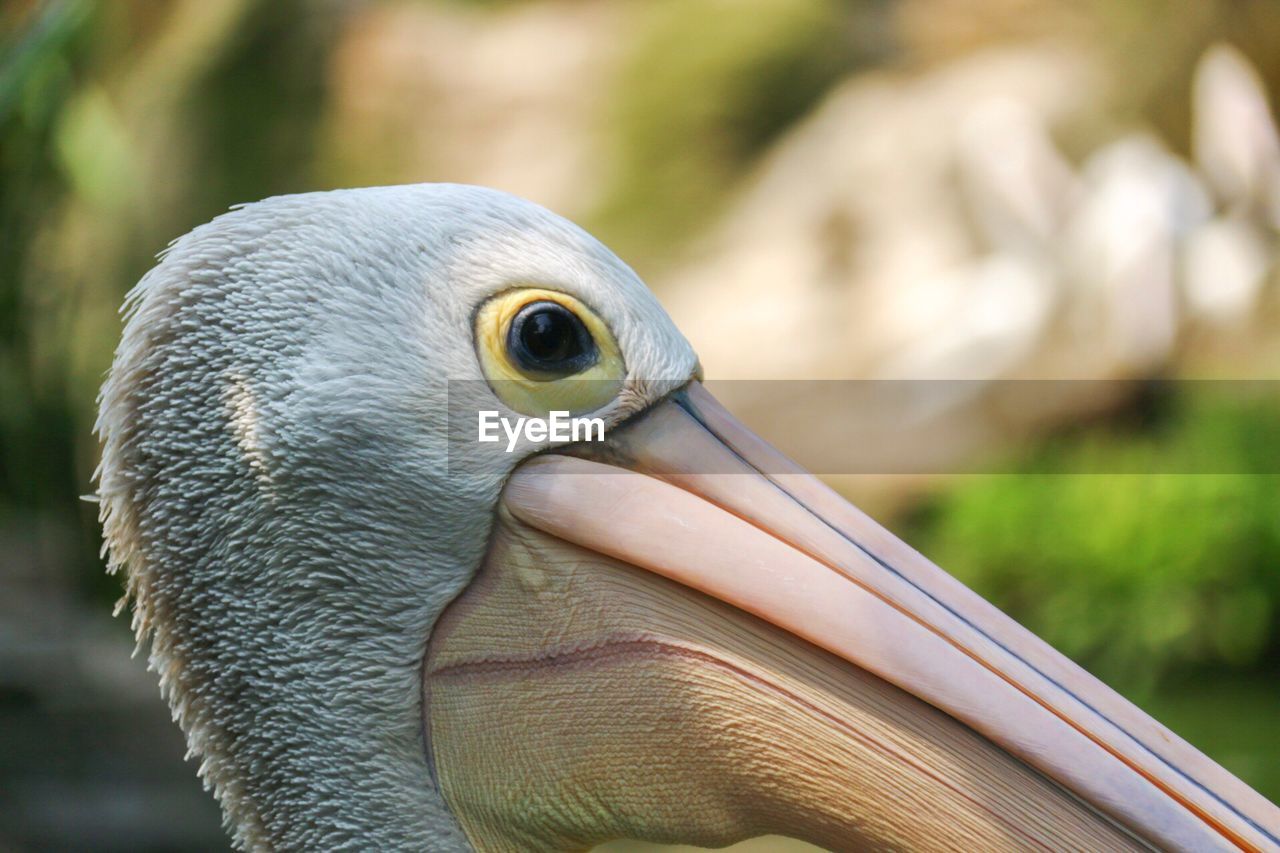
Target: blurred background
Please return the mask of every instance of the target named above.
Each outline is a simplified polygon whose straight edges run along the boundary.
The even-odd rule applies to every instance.
[[[1156,379],[1271,379],[1280,374],[1280,158],[1273,106],[1280,84],[1280,11],[1272,0],[516,0],[346,2],[287,0],[8,0],[0,5],[0,849],[225,849],[217,817],[133,643],[126,619],[110,616],[122,584],[103,573],[93,492],[95,396],[119,333],[121,298],[170,240],[231,206],[274,194],[373,184],[444,180],[487,184],[529,197],[579,222],[608,243],[649,282],[701,355],[711,379],[967,379],[944,402],[946,430],[889,429],[895,443],[928,442],[950,460],[931,475],[835,475],[832,483],[934,559],[1270,797],[1280,796],[1280,395],[1196,395]],[[765,436],[784,434],[765,382],[723,394]],[[1108,381],[1061,385],[1013,406],[989,390],[1046,378]],[[1155,461],[1208,442],[1222,463],[1190,474]],[[963,465],[972,454],[1000,455],[1001,474]]]

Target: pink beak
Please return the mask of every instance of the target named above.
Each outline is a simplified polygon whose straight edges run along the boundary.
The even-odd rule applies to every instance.
[[[727,604],[916,697],[1027,765],[1126,833],[1160,848],[1280,850],[1280,811],[1232,775],[955,580],[751,433],[696,382],[610,436],[605,453],[585,446],[533,458],[514,473],[504,494],[502,512],[521,527],[657,575]],[[432,645],[447,649],[465,614],[445,623]],[[434,651],[426,678],[450,665]],[[1059,836],[1049,846],[1088,845],[1080,839]],[[438,742],[449,723],[435,721],[431,737]],[[1025,820],[1010,806],[1006,821]],[[816,840],[832,842],[829,829]]]

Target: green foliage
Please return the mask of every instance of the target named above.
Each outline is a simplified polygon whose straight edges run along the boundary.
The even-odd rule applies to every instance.
[[[718,0],[667,0],[652,7],[647,28],[636,38],[620,78],[610,87],[617,97],[607,115],[611,146],[617,160],[613,186],[593,228],[627,255],[661,249],[702,220],[757,153],[812,106],[834,80],[865,57],[866,51],[854,44],[855,28],[847,5],[827,0],[760,0],[731,4]]]
[[[1280,650],[1280,475],[1280,403],[1232,398],[1238,394],[1194,393],[1177,400],[1154,428],[1094,430],[1057,439],[1036,451],[1019,475],[978,475],[961,479],[916,519],[916,540],[924,552],[1039,635],[1107,680],[1144,696],[1168,673],[1210,666],[1240,670],[1257,669]]]
[[[324,68],[337,19],[315,14],[300,24],[300,4],[226,0],[217,4],[101,4],[60,0],[0,14],[0,402],[0,529],[23,529],[54,543],[88,590],[109,601],[119,596],[119,582],[102,573],[95,507],[77,499],[90,491],[97,443],[92,434],[94,398],[119,333],[118,309],[126,290],[154,263],[155,253],[171,239],[235,204],[275,193],[312,189],[312,149],[321,112]]]
[[[1280,730],[1275,723],[1280,717],[1280,694],[1273,675],[1257,677],[1200,673],[1193,678],[1174,679],[1151,696],[1141,698],[1140,707],[1275,803],[1280,801]]]
[[[27,321],[34,300],[20,277],[32,248],[39,245],[39,213],[53,205],[65,187],[65,178],[51,152],[62,108],[72,95],[90,16],[85,3],[52,3],[27,28],[7,34],[0,43],[0,402],[0,522],[10,513],[50,509],[77,495],[73,458],[66,451],[74,432],[75,419],[63,404],[61,376],[39,370],[33,355],[33,329]]]

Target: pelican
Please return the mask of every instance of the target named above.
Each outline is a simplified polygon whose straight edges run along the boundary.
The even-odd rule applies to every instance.
[[[590,235],[539,206],[490,189],[432,184],[282,196],[237,208],[175,241],[129,296],[123,337],[101,394],[99,495],[110,569],[126,571],[135,631],[238,849],[580,850],[618,837],[717,846],[774,832],[834,849],[1280,849],[1280,810],[936,567],[751,433],[706,392],[694,352],[635,273]],[[514,448],[477,440],[477,411],[514,419],[564,410],[604,421],[604,441],[561,441],[526,430]]]

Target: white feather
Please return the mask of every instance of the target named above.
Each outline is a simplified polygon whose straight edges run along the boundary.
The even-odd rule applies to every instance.
[[[208,786],[214,789],[237,847],[461,849],[466,843],[431,781],[423,741],[419,671],[430,629],[446,604],[465,586],[483,556],[495,501],[518,455],[478,454],[479,445],[446,440],[447,393],[486,395],[472,343],[472,312],[490,294],[529,283],[565,290],[591,306],[613,328],[627,364],[628,386],[602,414],[616,422],[689,377],[697,364],[690,348],[637,277],[593,237],[541,208],[499,192],[455,185],[415,185],[277,197],[236,209],[176,240],[128,297],[124,334],[100,398],[98,430],[103,442],[99,489],[110,568],[126,570],[135,628]],[[494,398],[469,401],[504,408]]]

